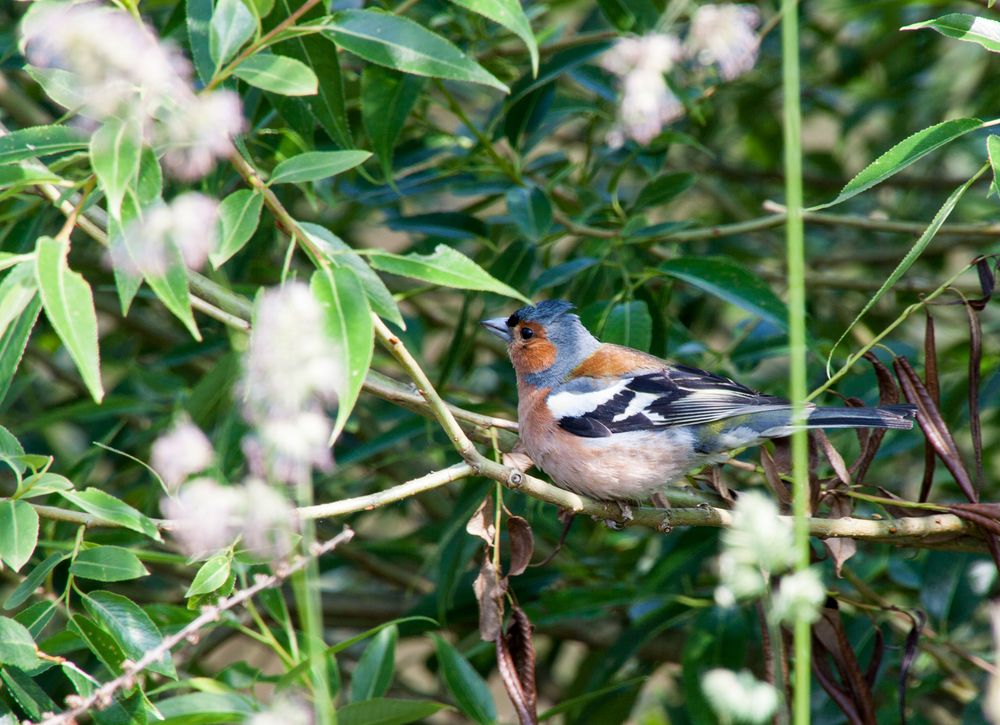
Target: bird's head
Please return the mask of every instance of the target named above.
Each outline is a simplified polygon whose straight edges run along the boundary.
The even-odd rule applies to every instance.
[[[533,387],[550,387],[562,382],[574,369],[600,346],[600,342],[583,326],[578,316],[572,313],[573,305],[562,300],[547,300],[532,306],[524,306],[508,317],[483,320],[481,325],[507,343],[509,354],[519,380]]]

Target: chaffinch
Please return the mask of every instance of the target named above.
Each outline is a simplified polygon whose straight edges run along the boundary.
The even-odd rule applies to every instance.
[[[523,307],[509,317],[484,320],[480,324],[506,342],[517,377],[520,438],[524,451],[558,486],[602,501],[642,501],[698,466],[724,461],[726,452],[791,434],[791,404],[784,399],[759,393],[732,380],[695,368],[672,364],[641,351],[597,340],[583,325],[569,302],[553,300]],[[911,428],[916,406],[898,405],[873,408],[818,407],[809,404],[806,428]]]

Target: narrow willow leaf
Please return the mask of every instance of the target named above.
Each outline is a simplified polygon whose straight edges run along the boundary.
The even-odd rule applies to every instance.
[[[992,52],[1000,52],[1000,22],[995,20],[962,13],[951,13],[937,18],[904,26],[900,30],[907,31],[930,28],[948,37],[978,44]]]
[[[539,56],[537,42],[533,33],[528,19],[518,0],[450,0],[451,2],[488,18],[501,25],[519,37],[527,47],[530,55],[533,77],[538,75]]]
[[[846,185],[834,200],[812,208],[812,210],[824,209],[840,203],[878,184],[902,170],[929,153],[957,138],[982,127],[982,121],[974,118],[961,118],[943,122],[917,132],[898,143],[865,168]]]
[[[987,149],[989,158],[993,173],[993,180],[991,184],[991,188],[993,192],[1000,196],[1000,136],[994,135],[990,135],[987,139]]]
[[[186,0],[186,26],[190,48],[196,72],[202,84],[207,84],[211,79],[215,70],[210,47],[210,29],[213,12],[213,5],[212,0]]]
[[[253,35],[257,26],[254,16],[241,0],[218,0],[210,22],[209,49],[216,73]]]
[[[125,528],[142,533],[158,541],[162,540],[154,522],[131,506],[100,489],[90,487],[82,491],[69,490],[57,492],[64,498],[84,511],[104,520],[110,521]]]
[[[832,360],[837,349],[853,328],[878,301],[905,273],[920,256],[945,222],[964,194],[979,177],[985,172],[989,165],[986,164],[970,179],[951,193],[923,233],[885,281],[848,326],[831,349],[827,359],[827,376],[831,375]]]
[[[306,98],[310,108],[320,124],[338,148],[347,149],[354,147],[345,105],[343,80],[338,53],[332,51],[330,39],[321,35],[311,34],[291,39],[280,45],[283,52],[305,63],[318,77],[317,94]],[[283,18],[298,8],[299,3],[294,0],[278,0],[278,10]],[[321,17],[324,9],[318,5],[303,16],[303,21]]]
[[[184,597],[192,597],[207,594],[215,591],[224,585],[229,578],[231,569],[231,560],[229,556],[219,555],[210,558],[200,567],[186,593]]]
[[[73,483],[60,474],[45,471],[23,478],[17,489],[17,497],[22,499],[40,497],[54,492],[73,489]]]
[[[100,377],[97,319],[90,286],[82,276],[70,270],[67,263],[68,243],[48,237],[40,237],[36,246],[36,278],[46,316],[72,358],[94,400],[100,404],[104,394]]]
[[[442,678],[462,712],[477,723],[488,725],[495,722],[497,717],[494,699],[487,684],[466,659],[450,644],[440,637],[434,636],[435,648]]]
[[[288,96],[305,96],[317,94],[318,82],[316,74],[305,64],[295,59],[278,55],[259,53],[243,61],[233,72],[235,76],[252,86],[271,92]]]
[[[326,332],[339,350],[347,366],[338,394],[338,407],[337,416],[331,438],[331,442],[337,438],[345,425],[360,393],[373,356],[374,332],[368,300],[361,282],[348,266],[317,271],[311,278],[311,292],[324,309]]]
[[[128,189],[138,177],[142,150],[142,132],[139,122],[132,118],[126,119],[110,118],[93,135],[90,142],[91,165],[106,196],[109,213],[117,218],[120,214],[122,200]]]
[[[357,275],[367,295],[372,308],[378,315],[405,330],[405,322],[393,297],[383,281],[367,262],[348,245],[326,228],[312,223],[299,223],[300,228],[330,263],[337,267],[348,267]]]
[[[0,665],[7,665],[24,670],[31,670],[41,663],[37,656],[35,643],[29,631],[21,624],[10,618],[0,616]]]
[[[606,342],[618,344],[648,352],[651,344],[652,326],[652,319],[645,301],[635,300],[630,302],[616,304],[609,313],[604,326],[601,339]]]
[[[144,610],[139,605],[125,597],[108,591],[94,591],[83,595],[83,604],[88,612],[112,637],[129,659],[136,662],[149,651],[160,645],[163,639],[159,630]],[[168,650],[158,661],[149,666],[150,671],[175,679],[177,675]]]
[[[356,150],[343,150],[345,151],[306,152],[287,159],[276,166],[268,184],[311,182],[334,176],[357,166],[370,158],[371,152]]]
[[[191,306],[187,269],[180,251],[173,243],[164,245],[162,265],[162,269],[143,269],[143,277],[154,293],[167,308],[172,313],[184,324],[194,339],[200,341],[201,335],[194,318]],[[142,250],[134,247],[138,244],[142,244],[143,240],[127,233],[123,239],[132,259],[142,259]]]
[[[490,86],[507,93],[509,89],[485,69],[446,39],[407,18],[371,10],[345,10],[333,14],[324,31],[340,47],[367,61],[408,73],[451,80],[464,81]]]
[[[0,355],[0,402],[5,398],[22,358],[42,305],[38,292],[33,262],[27,262],[15,266],[0,283]]]
[[[543,190],[533,185],[529,187],[513,187],[506,193],[506,202],[509,214],[521,233],[531,241],[537,241],[548,232],[552,224],[553,217],[551,203]]]
[[[694,185],[696,178],[694,174],[687,172],[675,172],[661,175],[646,184],[639,193],[631,211],[634,212],[654,206],[665,205],[688,190]]]
[[[361,83],[361,108],[364,127],[386,179],[391,182],[393,178],[393,150],[407,118],[420,95],[424,82],[420,77],[391,70],[378,65],[368,65],[362,70]]]
[[[379,632],[366,647],[352,674],[351,687],[351,702],[358,702],[384,696],[391,684],[395,669],[396,646],[399,634],[397,626],[392,625]]]
[[[126,657],[125,653],[112,636],[94,621],[80,613],[71,617],[67,626],[70,631],[78,635],[85,644],[110,671],[116,674],[120,674],[122,670],[122,664]]]
[[[258,227],[263,203],[263,196],[254,190],[242,189],[231,194],[222,201],[219,207],[219,235],[220,243],[218,250],[210,254],[210,260],[214,268],[218,269],[247,243]]]
[[[29,573],[7,598],[3,603],[3,609],[9,610],[17,607],[32,596],[48,575],[60,562],[68,558],[69,554],[57,553],[51,555],[32,569]]]
[[[337,709],[337,725],[405,725],[424,721],[436,712],[451,708],[444,704],[427,700],[384,698],[375,698],[368,700],[354,702]]]
[[[31,127],[14,131],[0,137],[0,165],[10,164],[25,160],[63,152],[80,150],[88,147],[88,138],[77,129],[62,125],[48,125]]]
[[[159,725],[196,725],[200,723],[242,723],[251,721],[254,715],[259,714],[259,706],[251,698],[234,693],[222,692],[195,692],[156,700],[156,707],[162,719],[153,721]]]
[[[693,285],[719,298],[736,305],[749,312],[765,319],[783,329],[787,330],[787,308],[764,281],[744,267],[727,258],[715,257],[685,257],[671,260],[662,264],[658,269],[668,275]]]
[[[38,514],[30,504],[19,500],[0,501],[0,559],[15,571],[19,571],[30,558],[37,544],[39,523]]]
[[[70,572],[76,576],[81,578],[105,582],[125,581],[145,576],[149,574],[137,556],[127,549],[115,546],[97,546],[80,552],[74,560],[70,567]]]
[[[447,287],[492,292],[531,303],[529,299],[516,290],[493,277],[472,260],[456,250],[445,245],[438,245],[432,254],[424,255],[413,253],[404,256],[376,250],[368,257],[374,268],[387,272]]]
[[[135,188],[135,207],[140,208],[145,208],[162,199],[163,181],[162,170],[155,152],[150,148],[143,148],[140,158],[140,165]]]

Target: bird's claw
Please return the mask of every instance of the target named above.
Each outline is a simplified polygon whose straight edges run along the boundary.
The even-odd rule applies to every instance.
[[[604,519],[603,522],[607,528],[616,531],[620,531],[626,528],[629,522],[633,520],[634,516],[630,505],[622,502],[615,502],[619,510],[619,520],[613,519]]]

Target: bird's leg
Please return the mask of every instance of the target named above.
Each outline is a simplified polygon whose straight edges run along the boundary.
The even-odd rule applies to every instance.
[[[617,531],[623,530],[634,517],[632,510],[631,505],[622,501],[615,501],[614,503],[619,509],[619,520],[613,519],[604,519],[603,522],[607,528]],[[598,517],[593,518],[598,519]]]
[[[670,509],[671,505],[663,493],[658,491],[651,496],[651,502],[655,507],[663,509]]]

